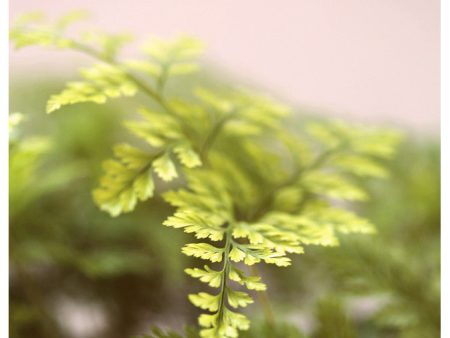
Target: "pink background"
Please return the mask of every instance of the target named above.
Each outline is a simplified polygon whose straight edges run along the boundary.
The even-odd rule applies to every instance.
[[[294,104],[336,116],[368,121],[397,123],[424,132],[438,133],[439,119],[439,42],[439,0],[280,0],[276,1],[246,0],[131,0],[123,1],[101,0],[39,0],[11,0],[10,5],[11,22],[19,12],[39,9],[53,17],[72,9],[86,9],[93,13],[95,26],[110,31],[129,31],[142,38],[153,35],[167,37],[185,33],[200,37],[208,44],[207,58],[241,79],[271,91]],[[32,49],[11,53],[11,70],[12,76],[28,70],[49,67],[61,71],[69,62],[78,63],[84,60],[71,55]]]

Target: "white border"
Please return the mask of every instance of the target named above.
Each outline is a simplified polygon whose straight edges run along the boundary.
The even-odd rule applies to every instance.
[[[448,260],[450,257],[450,249],[448,245],[450,232],[449,225],[449,209],[450,203],[449,194],[450,180],[449,182],[450,164],[450,158],[448,152],[449,148],[449,132],[450,122],[449,118],[450,112],[450,67],[449,63],[450,57],[450,24],[449,20],[450,6],[450,0],[442,0],[441,3],[441,213],[441,277],[441,337],[450,337],[450,323],[447,317],[450,312],[449,306],[450,297],[449,293],[450,273],[450,264]]]
[[[8,124],[9,102],[9,66],[8,61],[9,55],[8,42],[9,12],[9,4],[7,0],[0,1],[0,64],[0,131],[0,219],[0,271],[1,275],[0,279],[1,291],[0,297],[1,303],[0,308],[1,322],[0,337],[9,337],[9,322],[8,318],[9,310],[9,266],[8,262],[9,258],[9,240],[8,193]]]

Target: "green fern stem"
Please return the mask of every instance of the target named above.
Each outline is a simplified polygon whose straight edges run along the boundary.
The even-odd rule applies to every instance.
[[[226,115],[219,119],[211,130],[206,137],[200,151],[200,156],[202,160],[202,162],[206,162],[207,160],[207,155],[210,149],[214,143],[227,122],[233,118],[235,114],[231,113]]]
[[[160,94],[162,98],[163,96],[164,88],[166,83],[168,79],[169,71],[170,67],[170,63],[163,63],[162,65],[162,69],[161,74],[158,79],[157,84],[158,91]]]
[[[229,253],[231,248],[232,236],[232,227],[233,226],[229,225],[225,234],[224,261],[221,280],[220,297],[219,304],[217,314],[218,312],[218,323],[221,323],[223,319],[223,313],[225,305],[225,301],[227,294],[227,284],[229,273],[230,264],[229,257]],[[218,330],[219,328],[219,324],[216,328]]]
[[[262,290],[257,292],[257,296],[260,303],[263,309],[263,311],[266,321],[267,322],[269,326],[274,327],[275,325],[275,318],[268,294],[267,290]],[[251,274],[256,276],[260,276],[258,269],[255,265],[251,265],[250,268]]]
[[[313,170],[318,168],[326,162],[340,151],[345,149],[345,143],[342,143],[337,146],[330,149],[319,155],[312,163],[308,165],[303,168],[297,168],[290,177],[280,183],[271,189],[262,199],[259,205],[255,208],[253,213],[250,214],[249,219],[252,220],[257,220],[264,216],[269,209],[272,205],[275,194],[281,189],[290,186],[294,184],[306,173]]]

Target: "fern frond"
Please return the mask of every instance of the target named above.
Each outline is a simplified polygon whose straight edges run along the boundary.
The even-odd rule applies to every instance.
[[[138,90],[137,85],[129,79],[126,73],[122,71],[119,67],[115,67],[107,64],[99,64],[91,68],[82,70],[81,74],[85,81],[69,82],[64,90],[58,94],[52,95],[48,101],[46,109],[48,113],[54,112],[64,106],[80,103],[91,102],[99,104],[103,104],[110,98],[115,98],[123,96],[132,96],[136,94]]]
[[[206,311],[199,318],[202,338],[237,338],[240,330],[248,330],[250,323],[246,316],[232,309],[245,307],[254,302],[249,294],[237,288],[243,286],[250,290],[263,291],[267,288],[259,276],[250,275],[237,267],[264,263],[284,267],[291,265],[290,254],[302,254],[307,245],[338,246],[340,235],[351,233],[374,233],[372,223],[349,211],[348,203],[336,208],[336,200],[363,201],[369,197],[360,184],[361,178],[386,177],[387,172],[381,161],[393,155],[400,136],[395,132],[336,122],[312,122],[306,128],[306,133],[288,130],[285,121],[290,109],[270,98],[241,89],[215,90],[197,87],[187,98],[170,97],[166,92],[167,81],[174,77],[196,71],[198,67],[194,60],[203,50],[202,44],[193,38],[184,37],[171,41],[154,40],[144,47],[145,59],[120,61],[116,58],[121,48],[130,39],[125,35],[89,33],[76,39],[66,36],[66,28],[81,16],[70,15],[52,24],[39,23],[40,16],[32,15],[18,22],[11,32],[11,38],[17,47],[39,45],[69,48],[92,56],[102,63],[81,71],[83,81],[70,82],[61,93],[51,96],[46,111],[52,112],[64,106],[84,102],[104,103],[113,98],[132,96],[140,92],[147,95],[154,105],[140,108],[141,119],[125,123],[128,130],[150,147],[149,151],[126,144],[114,147],[114,158],[104,163],[104,175],[92,195],[100,208],[113,216],[132,211],[139,201],[146,201],[155,194],[154,174],[166,182],[182,177],[176,182],[186,186],[163,193],[163,198],[177,210],[163,224],[193,234],[200,242],[188,243],[181,249],[184,254],[212,262],[214,267],[185,269],[186,273],[217,290],[213,293],[202,292],[188,297],[194,305]]]
[[[367,198],[367,194],[352,181],[352,176],[379,176],[382,166],[372,158],[361,153],[348,146],[352,138],[338,134],[332,148],[325,148],[321,150],[284,182],[277,184],[270,199],[271,203],[265,204],[262,212],[253,213],[252,217],[246,219],[235,211],[241,207],[242,187],[248,186],[249,203],[246,208],[254,206],[255,195],[257,181],[243,172],[243,163],[235,163],[232,155],[230,158],[210,156],[209,163],[213,168],[188,172],[188,188],[166,193],[165,197],[167,201],[178,208],[174,216],[169,217],[165,224],[174,227],[183,228],[187,232],[194,232],[197,238],[208,238],[217,244],[213,246],[207,243],[189,243],[182,249],[185,254],[222,264],[222,270],[213,270],[206,265],[204,270],[196,268],[187,270],[187,273],[212,287],[220,288],[220,292],[214,295],[201,293],[190,297],[191,302],[196,306],[212,313],[200,316],[199,323],[203,326],[202,337],[235,337],[240,327],[229,324],[226,319],[231,307],[248,306],[252,301],[249,295],[229,288],[228,282],[234,281],[250,289],[261,291],[267,289],[258,276],[245,276],[244,272],[236,267],[239,262],[249,266],[262,262],[282,267],[289,266],[292,260],[286,255],[303,253],[305,245],[335,246],[339,244],[339,235],[351,233],[371,233],[375,231],[373,225],[368,221],[347,210],[332,206],[326,199],[334,199],[359,200]],[[274,202],[282,191],[289,196],[296,195],[298,203],[287,211],[278,211]],[[358,156],[359,161],[355,166],[347,168],[335,159],[345,159],[345,156]],[[230,109],[225,103],[216,101],[216,105],[225,111]],[[242,318],[244,325],[240,328],[247,327],[246,320]]]
[[[85,18],[87,13],[80,11],[72,11],[63,16],[55,22],[50,24],[46,22],[44,14],[36,12],[25,13],[18,18],[10,30],[10,40],[14,43],[14,47],[18,49],[30,46],[36,45],[48,47],[49,46],[59,48],[69,48],[73,47],[73,41],[70,39],[62,36],[66,29],[72,24]]]
[[[94,199],[101,209],[111,214],[111,216],[117,216],[123,212],[129,212],[133,210],[138,200],[144,201],[154,195],[154,184],[151,169],[155,157],[139,150],[127,144],[122,144],[113,148],[117,159],[105,161],[103,165],[105,173],[100,183],[100,187],[93,191],[93,195]]]
[[[204,269],[198,269],[200,268],[185,269],[186,273],[194,278],[198,278],[201,281],[208,284],[209,286],[217,288],[220,286],[221,278],[221,273],[220,271],[216,271],[210,268],[206,265],[205,264]]]

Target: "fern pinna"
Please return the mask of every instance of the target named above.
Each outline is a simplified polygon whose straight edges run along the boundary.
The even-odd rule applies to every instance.
[[[101,209],[114,216],[133,211],[138,201],[146,201],[155,194],[155,179],[170,182],[176,180],[175,188],[162,194],[165,200],[176,208],[175,212],[163,224],[195,235],[196,240],[182,247],[182,253],[207,261],[202,268],[187,268],[185,273],[210,286],[208,291],[189,295],[190,302],[206,312],[199,317],[202,338],[237,338],[239,330],[247,330],[251,322],[238,310],[254,302],[247,290],[263,291],[267,289],[260,276],[248,272],[247,266],[263,263],[284,267],[291,265],[290,254],[302,254],[306,245],[334,246],[339,244],[339,234],[375,232],[373,225],[350,210],[350,205],[338,201],[363,201],[368,197],[361,185],[361,178],[388,176],[380,161],[392,156],[399,137],[395,132],[336,122],[311,122],[304,128],[293,128],[287,107],[267,97],[242,89],[229,88],[216,90],[196,86],[185,97],[176,97],[167,90],[167,83],[182,75],[197,71],[198,65],[193,61],[202,51],[202,44],[192,38],[182,37],[172,41],[155,40],[143,47],[143,59],[118,61],[118,52],[128,38],[122,35],[88,33],[74,39],[66,30],[69,24],[84,16],[79,13],[72,13],[51,24],[42,23],[40,15],[33,13],[22,17],[11,30],[11,38],[17,48],[29,45],[41,45],[80,51],[94,57],[99,63],[81,71],[81,80],[69,82],[63,91],[50,97],[47,107],[49,113],[71,104],[86,102],[104,103],[110,99],[143,93],[153,99],[153,104],[139,106],[140,119],[125,122],[125,127],[146,146],[135,146],[125,143],[114,146],[114,158],[104,162],[104,174],[93,194],[94,200]]]

